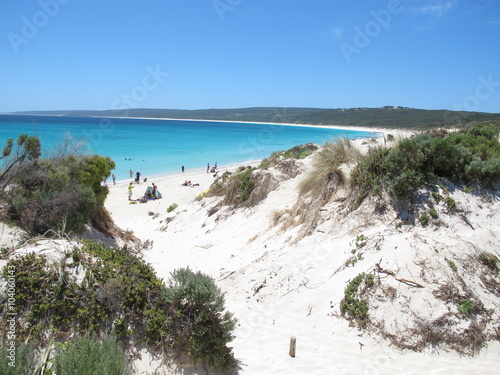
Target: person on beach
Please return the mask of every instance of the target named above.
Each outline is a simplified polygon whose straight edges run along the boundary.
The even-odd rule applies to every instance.
[[[184,165],[183,164],[181,168],[182,172],[183,174],[185,170],[185,169]]]
[[[130,178],[134,177],[133,176],[133,172],[131,168],[129,171]]]
[[[113,185],[116,185],[116,178],[115,174],[112,174],[112,177]]]
[[[152,185],[152,189],[151,196],[152,194],[152,199],[156,199],[156,195],[157,187],[153,182]]]
[[[207,173],[209,173],[210,169],[210,163],[207,163]]]
[[[140,184],[138,183],[140,183],[140,178],[141,174],[138,170],[136,173],[136,180],[135,178],[136,183]]]
[[[128,199],[130,202],[132,195],[132,191],[134,187],[133,184],[132,180],[128,186]]]

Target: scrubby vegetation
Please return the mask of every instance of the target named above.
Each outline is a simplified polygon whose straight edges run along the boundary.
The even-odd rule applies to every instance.
[[[190,271],[176,271],[168,287],[156,276],[151,266],[124,248],[108,248],[94,242],[81,242],[56,262],[46,256],[32,253],[9,259],[2,272],[3,279],[8,279],[8,269],[15,269],[16,285],[15,301],[16,311],[16,333],[18,342],[28,341],[38,347],[45,347],[55,340],[64,342],[74,335],[83,336],[87,334],[112,335],[126,348],[130,342],[137,342],[161,349],[167,348],[164,354],[168,356],[175,352],[197,361],[201,361],[217,368],[228,368],[234,361],[231,350],[225,346],[232,339],[231,332],[234,327],[234,321],[229,313],[224,313],[224,297],[209,277],[198,273],[191,276]],[[0,324],[0,332],[5,333],[9,327],[4,319]],[[7,304],[2,304],[2,314],[6,314]],[[182,280],[188,280],[188,284],[183,284]],[[90,345],[84,341],[81,345]]]
[[[272,167],[276,165],[280,162],[288,158],[298,159],[302,159],[310,155],[319,148],[317,146],[311,143],[304,145],[299,145],[291,148],[291,149],[274,152],[267,158],[263,159],[258,168],[267,168]]]
[[[341,302],[340,307],[341,314],[349,319],[353,320],[361,326],[364,327],[368,321],[368,303],[365,296],[369,289],[374,286],[374,277],[370,274],[361,273],[349,282],[344,291],[344,297]]]
[[[11,221],[31,235],[43,234],[50,230],[59,233],[80,233],[84,231],[86,225],[92,221],[98,224],[111,220],[104,209],[104,201],[108,193],[108,186],[102,186],[102,181],[110,175],[110,171],[115,167],[115,163],[109,158],[96,155],[89,156],[67,155],[60,155],[45,159],[40,159],[41,151],[41,146],[38,138],[20,135],[15,148],[12,139],[7,140],[7,144],[3,151],[4,164],[0,179],[2,190],[0,194],[0,201],[4,209],[5,219]]]
[[[227,370],[234,362],[232,351],[225,345],[234,338],[231,333],[234,329],[236,322],[231,313],[225,311],[225,301],[223,293],[215,284],[213,279],[199,272],[194,272],[189,269],[180,269],[174,271],[165,291],[165,297],[173,311],[167,325],[170,337],[170,345],[180,354],[189,354],[196,361],[202,361],[207,363],[212,367],[218,370]]]
[[[500,125],[475,125],[458,132],[441,134],[434,137],[430,134],[422,134],[410,139],[403,139],[393,148],[380,148],[373,151],[363,158],[353,171],[351,175],[351,187],[358,192],[357,205],[375,189],[385,189],[396,199],[411,201],[417,188],[427,185],[436,184],[441,177],[456,183],[477,183],[485,185],[492,184],[500,178],[500,145],[498,138],[500,131]],[[449,202],[448,207],[453,208],[453,202]]]

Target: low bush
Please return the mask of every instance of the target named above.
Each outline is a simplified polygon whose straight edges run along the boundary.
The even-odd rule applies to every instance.
[[[365,273],[361,273],[349,282],[344,291],[344,297],[341,302],[340,309],[342,316],[348,316],[349,319],[356,321],[359,325],[364,327],[368,322],[368,302],[363,296],[369,288],[374,287],[374,280],[373,275],[366,275]]]
[[[453,182],[477,183],[486,185],[491,184],[500,179],[500,145],[498,138],[500,131],[500,126],[486,125],[477,125],[452,134],[444,133],[434,137],[428,134],[421,134],[411,139],[407,138],[398,142],[397,146],[391,149],[384,148],[373,150],[361,160],[351,174],[351,186],[358,190],[357,206],[377,186],[385,189],[393,196],[398,199],[412,201],[416,188],[429,184],[434,184],[441,178],[446,178]],[[434,198],[438,201],[437,192]]]
[[[168,322],[168,329],[171,335],[171,347],[181,353],[188,354],[192,359],[206,363],[218,370],[226,370],[234,364],[234,359],[231,349],[226,344],[233,339],[232,332],[235,327],[236,321],[229,312],[225,311],[225,302],[224,295],[216,285],[213,279],[199,272],[193,272],[189,268],[175,270],[172,274],[165,291],[165,297],[173,309],[172,317]]]
[[[178,204],[174,203],[170,205],[167,209],[167,213],[169,213],[175,210],[178,206]]]
[[[267,168],[272,167],[278,164],[282,161],[288,158],[299,159],[305,158],[311,154],[319,148],[315,145],[310,143],[309,144],[296,146],[288,150],[274,152],[267,158],[263,159],[261,163],[258,168]]]

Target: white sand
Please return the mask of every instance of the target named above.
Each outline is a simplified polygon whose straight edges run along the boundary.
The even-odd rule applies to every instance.
[[[230,215],[225,209],[209,217],[207,211],[218,199],[207,198],[195,203],[195,198],[209,187],[214,179],[212,175],[202,172],[168,177],[152,180],[163,195],[162,199],[142,204],[128,204],[126,185],[111,186],[106,205],[118,226],[130,230],[143,241],[153,241],[153,246],[143,254],[162,278],[167,279],[174,269],[187,266],[211,275],[226,294],[227,309],[234,313],[239,323],[232,344],[236,358],[240,361],[240,374],[481,374],[495,374],[500,358],[500,344],[492,343],[476,357],[463,357],[451,351],[428,349],[421,353],[402,351],[390,346],[388,341],[363,333],[338,316],[340,302],[347,282],[361,272],[370,272],[381,258],[383,267],[395,271],[399,276],[426,284],[432,283],[420,274],[419,261],[438,248],[446,256],[459,261],[471,242],[477,247],[498,253],[500,230],[494,223],[500,222],[499,201],[481,204],[480,200],[458,193],[452,197],[474,212],[469,218],[477,229],[473,230],[456,217],[442,217],[443,225],[438,228],[417,226],[394,230],[392,211],[378,219],[368,212],[369,225],[352,218],[343,222],[325,221],[314,234],[294,244],[293,239],[299,229],[291,229],[285,232],[271,225],[273,215],[276,211],[292,207],[297,197],[298,177],[285,181],[256,208],[237,210]],[[424,292],[387,278],[384,285],[393,286],[401,297],[395,300],[392,307],[372,311],[374,317],[383,318],[389,326],[403,327],[412,309],[430,317],[436,317],[444,305],[432,306],[425,299],[432,297],[430,285]],[[367,236],[369,245],[377,242],[380,249],[367,251],[355,267],[345,268],[345,262],[350,258],[356,237],[360,232]],[[287,356],[290,336],[297,337],[297,358]],[[439,286],[438,273],[449,272],[439,264],[429,264],[436,270],[432,275]],[[135,197],[143,194],[147,184],[135,185]],[[156,368],[157,364],[142,360],[141,370]],[[196,187],[180,186],[186,179],[200,184]],[[169,215],[165,210],[174,202],[179,207]],[[398,134],[395,130],[366,129],[372,131]],[[357,140],[365,149],[374,143]],[[489,296],[493,304],[498,307],[498,298]],[[334,212],[336,205],[331,205],[328,212]],[[193,369],[193,373],[204,373]]]

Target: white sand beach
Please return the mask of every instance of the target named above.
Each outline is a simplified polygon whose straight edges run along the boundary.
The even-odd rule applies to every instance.
[[[437,302],[431,293],[450,272],[443,259],[453,259],[466,279],[473,278],[474,271],[466,272],[467,258],[473,248],[500,254],[500,204],[498,200],[491,201],[455,190],[452,197],[465,209],[471,227],[457,215],[442,215],[440,226],[395,226],[396,214],[389,208],[382,216],[361,210],[357,215],[343,216],[339,202],[333,202],[325,207],[324,215],[314,233],[296,241],[300,227],[281,229],[275,213],[292,208],[297,198],[297,184],[309,168],[310,159],[300,162],[300,174],[294,178],[286,178],[272,168],[270,172],[282,180],[263,202],[254,207],[229,211],[223,208],[209,217],[208,210],[220,199],[216,197],[195,201],[196,197],[208,189],[214,180],[213,174],[202,172],[181,174],[152,180],[134,186],[134,198],[141,197],[147,186],[154,182],[163,195],[163,199],[133,204],[128,201],[126,184],[111,186],[106,206],[118,226],[152,245],[143,252],[144,259],[153,266],[161,278],[166,279],[174,269],[184,267],[199,270],[213,277],[226,295],[226,307],[239,320],[232,345],[239,364],[239,374],[495,374],[500,358],[500,343],[492,342],[475,357],[462,356],[453,351],[430,347],[421,352],[398,349],[378,335],[360,331],[340,316],[339,306],[347,282],[361,272],[371,273],[377,263],[402,278],[424,284],[425,288],[416,288],[400,282],[388,275],[381,280],[381,291],[392,290],[394,301],[384,304],[384,294],[379,296],[380,304],[370,311],[372,319],[385,323],[386,330],[394,333],[413,327],[413,314],[433,318],[455,307]],[[346,261],[351,259],[356,237],[361,234],[367,238],[367,245],[360,260],[352,267],[346,267]],[[137,363],[138,371],[158,370],[170,373],[145,355]],[[288,355],[289,341],[293,335],[297,340],[297,354],[294,359]],[[499,300],[492,295],[484,297],[490,301],[488,308],[494,309],[498,320]],[[203,369],[187,368],[178,373],[203,374]],[[380,129],[368,130],[398,136],[398,131]],[[362,149],[374,144],[366,140],[356,140]],[[181,186],[186,179],[200,186]],[[174,203],[179,206],[168,214],[167,208]],[[220,174],[235,167],[220,167]],[[443,256],[431,259],[438,252]]]

